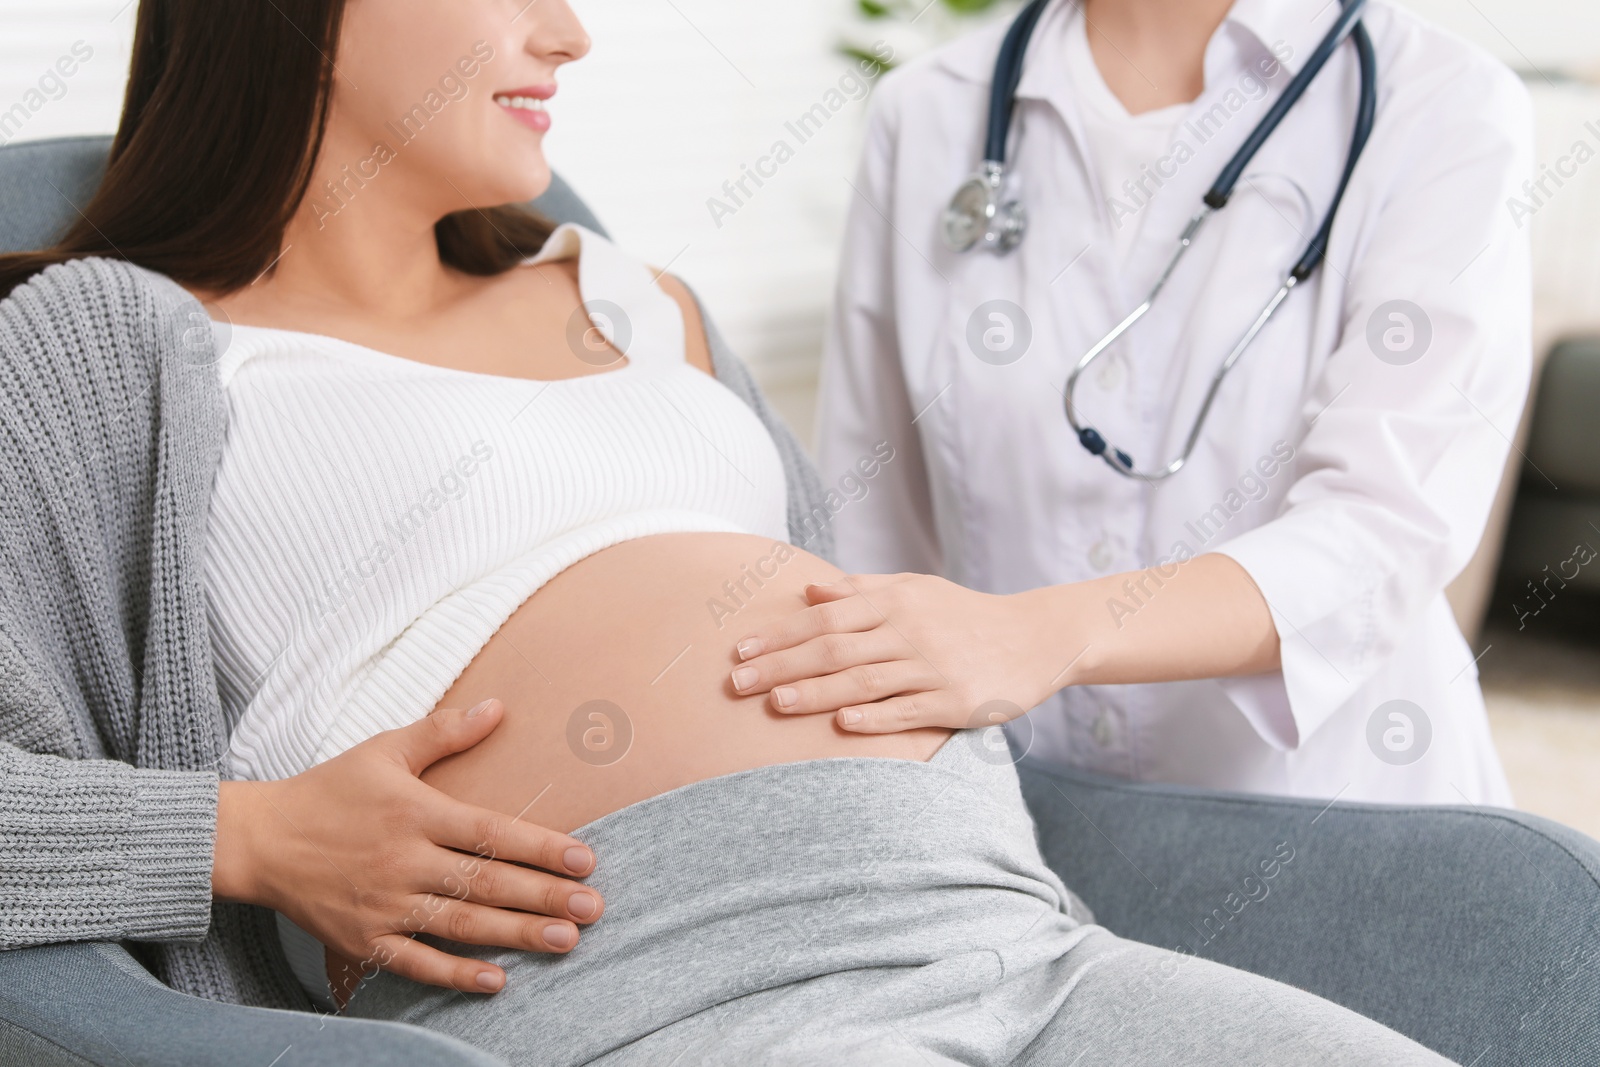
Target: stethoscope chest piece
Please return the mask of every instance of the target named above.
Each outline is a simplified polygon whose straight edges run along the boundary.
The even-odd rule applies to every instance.
[[[1008,252],[1019,244],[1026,230],[1026,210],[1018,200],[1002,200],[1003,168],[997,163],[985,161],[980,172],[961,184],[952,197],[942,216],[942,227],[945,243],[952,251],[963,252],[980,243],[990,250],[1000,253]]]

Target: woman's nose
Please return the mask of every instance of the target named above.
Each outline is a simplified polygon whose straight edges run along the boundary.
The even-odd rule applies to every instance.
[[[586,55],[591,47],[591,41],[578,18],[566,0],[534,0],[519,17],[529,21],[525,50],[530,54],[558,64],[574,61]]]

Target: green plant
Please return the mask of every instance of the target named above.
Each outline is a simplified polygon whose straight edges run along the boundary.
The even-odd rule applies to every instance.
[[[861,18],[869,22],[891,20],[915,23],[931,8],[938,7],[948,16],[962,17],[981,15],[1005,4],[1007,0],[856,0],[856,11]],[[892,60],[881,60],[869,50],[849,41],[844,41],[837,46],[840,53],[859,62],[873,65],[873,76],[892,68],[896,63]]]
[[[914,18],[920,15],[931,3],[936,2],[955,14],[964,15],[981,13],[995,6],[999,0],[857,0],[858,9],[863,16],[870,19],[890,17],[898,15]]]

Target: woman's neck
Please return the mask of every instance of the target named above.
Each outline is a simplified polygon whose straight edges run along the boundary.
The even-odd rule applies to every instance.
[[[1087,36],[1093,58],[1107,85],[1132,115],[1194,100],[1204,88],[1204,55],[1207,43],[1232,6],[1234,0],[1083,0]]]
[[[323,152],[306,197],[286,229],[281,253],[275,263],[252,285],[217,302],[240,322],[290,309],[370,317],[395,322],[424,317],[460,296],[464,278],[442,264],[433,227],[446,206],[417,202],[412,192],[420,186],[403,173],[384,170],[369,180],[357,182],[349,169],[328,161],[360,157],[341,150],[331,137]]]

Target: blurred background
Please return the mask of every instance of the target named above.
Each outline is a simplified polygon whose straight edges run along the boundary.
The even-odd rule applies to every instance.
[[[620,243],[686,279],[707,303],[723,331],[803,437],[811,434],[817,365],[866,104],[865,91],[848,77],[855,49],[906,62],[954,35],[1015,10],[1015,0],[814,0],[793,4],[724,0],[571,0],[595,39],[592,55],[564,72],[547,149],[557,169],[582,193]],[[1521,806],[1600,836],[1600,365],[1600,166],[1580,167],[1531,218],[1535,271],[1534,349],[1540,370],[1522,428],[1501,427],[1518,442],[1484,549],[1452,591],[1452,601],[1476,652],[1498,744]],[[128,61],[135,0],[0,0],[0,144],[114,130]],[[1522,76],[1535,100],[1539,166],[1553,164],[1581,143],[1600,154],[1600,5],[1591,0],[1407,0],[1406,6],[1493,53]],[[782,139],[795,153],[751,195],[734,201],[723,188]],[[829,121],[802,143],[785,125],[820,102],[830,109]],[[30,95],[62,56],[76,56],[76,73]]]

